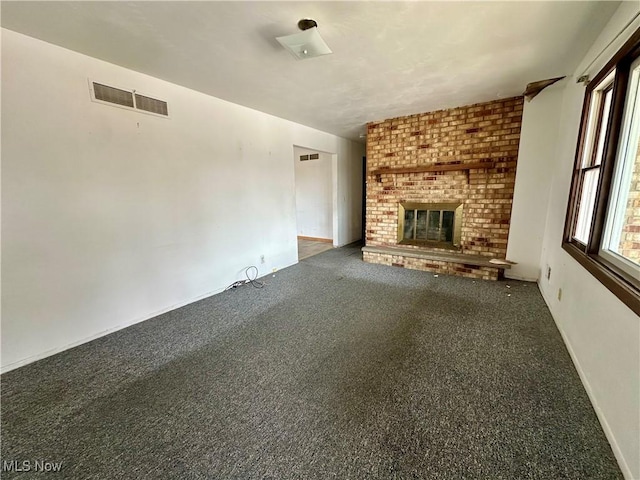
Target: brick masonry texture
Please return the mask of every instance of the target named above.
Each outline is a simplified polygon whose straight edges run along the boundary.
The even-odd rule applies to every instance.
[[[620,254],[633,261],[640,264],[640,148],[639,146],[636,156],[634,168],[632,176],[624,223],[619,247]]]
[[[367,252],[363,252],[363,260],[366,262],[432,272],[439,274],[445,274],[461,276],[469,278],[492,280],[496,280],[498,275],[498,269],[494,268],[473,266],[459,263],[447,262],[432,260],[427,260],[390,254],[383,254]]]
[[[505,258],[506,254],[519,144],[523,105],[523,97],[515,97],[491,102],[385,120],[368,124],[367,149],[366,228],[366,246],[397,246],[398,204],[405,202],[430,203],[463,203],[463,215],[460,253],[486,256],[492,258]],[[387,255],[366,253],[363,258],[368,262],[401,265],[408,268],[487,279],[497,279],[498,269],[482,267],[471,268],[467,265],[431,261]],[[493,168],[413,173],[385,173],[375,176],[369,172],[376,169],[476,163],[486,161],[496,162]],[[442,250],[428,246],[402,245],[406,248]]]

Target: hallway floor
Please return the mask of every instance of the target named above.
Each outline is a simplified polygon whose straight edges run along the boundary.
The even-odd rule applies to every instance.
[[[315,241],[298,238],[298,259],[301,260],[318,254],[324,252],[333,248],[332,243],[319,241]]]

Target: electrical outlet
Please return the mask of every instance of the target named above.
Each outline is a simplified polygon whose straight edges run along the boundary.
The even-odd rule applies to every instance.
[[[558,296],[557,294],[558,301],[561,301],[562,299],[562,290],[560,287],[558,290]]]
[[[266,256],[262,255],[261,254],[260,259],[261,264],[264,264],[265,262],[265,257]]]

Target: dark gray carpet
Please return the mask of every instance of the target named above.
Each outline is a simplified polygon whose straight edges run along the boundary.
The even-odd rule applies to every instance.
[[[363,263],[357,246],[328,251],[268,277],[264,289],[245,286],[196,303],[17,370],[2,376],[2,461],[63,461],[62,474],[42,474],[42,478],[311,479],[617,479],[622,477],[587,396],[535,283],[477,281]],[[4,473],[3,478],[35,478],[34,473]]]

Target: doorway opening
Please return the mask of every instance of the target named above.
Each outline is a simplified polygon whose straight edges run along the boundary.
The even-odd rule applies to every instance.
[[[333,154],[312,149],[294,146],[295,197],[298,250],[298,261],[333,248],[334,242],[334,189]]]

